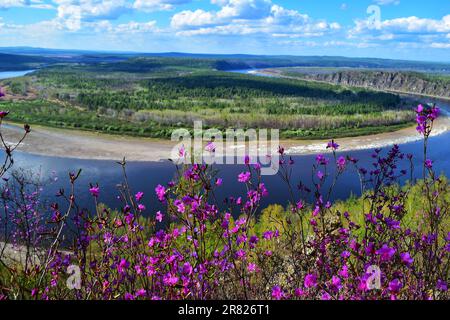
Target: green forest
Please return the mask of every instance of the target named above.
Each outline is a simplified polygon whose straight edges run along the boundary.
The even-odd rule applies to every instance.
[[[1,103],[3,109],[12,111],[11,120],[56,127],[92,130],[110,133],[160,138],[169,138],[173,128],[192,128],[194,120],[202,120],[205,128],[280,128],[282,138],[309,139],[361,135],[394,130],[410,125],[414,119],[410,106],[401,101],[398,95],[298,80],[261,77],[216,70],[222,61],[207,59],[152,57],[139,57],[117,62],[58,64],[37,71],[25,77],[5,80],[0,84],[7,90],[7,99]]]

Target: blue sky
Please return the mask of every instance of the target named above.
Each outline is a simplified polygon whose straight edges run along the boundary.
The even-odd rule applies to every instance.
[[[450,1],[444,0],[228,0],[0,0],[0,46],[27,46],[52,48],[160,52],[173,51],[207,53],[291,54],[296,55],[335,55],[441,61],[450,62]]]

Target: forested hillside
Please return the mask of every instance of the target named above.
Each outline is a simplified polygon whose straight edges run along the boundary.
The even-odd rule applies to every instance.
[[[278,128],[284,138],[322,138],[332,136],[350,136],[394,130],[409,125],[414,118],[409,106],[403,105],[397,95],[361,89],[347,89],[343,87],[297,80],[266,78],[240,74],[216,71],[217,61],[208,59],[139,57],[124,61],[52,66],[42,69],[26,77],[2,81],[8,97],[2,108],[16,111],[11,116],[14,120],[53,126],[102,131],[112,133],[168,138],[173,128],[185,127],[192,128],[193,120],[202,120],[205,127],[225,128]]]
[[[0,53],[0,72],[5,71],[11,71],[33,69],[38,68],[43,66],[47,64],[53,63],[56,61],[54,59],[43,57],[36,56],[16,55],[6,54]]]

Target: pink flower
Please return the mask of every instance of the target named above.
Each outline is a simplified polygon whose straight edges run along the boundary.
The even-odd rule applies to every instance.
[[[317,276],[314,274],[307,274],[304,281],[304,286],[307,288],[317,287]]]
[[[379,254],[382,261],[389,261],[393,257],[396,252],[397,251],[393,248],[391,248],[386,244],[384,244],[380,249],[376,251],[376,253],[378,256]]]
[[[420,122],[416,128],[417,132],[421,134],[424,134],[425,132],[425,126],[422,124]]]
[[[141,212],[146,210],[146,209],[145,205],[141,204],[138,205],[138,210],[141,211]]]
[[[341,169],[341,171],[345,169],[346,161],[346,159],[342,156],[340,156],[337,161],[337,165],[339,169],[340,171]]]
[[[274,298],[276,300],[280,300],[284,297],[284,293],[280,286],[274,286],[272,289],[272,298]]]
[[[180,200],[179,201],[178,199],[174,201],[174,204],[177,208],[177,212],[182,213],[186,212],[185,211],[185,207],[184,203]]]
[[[106,232],[103,237],[104,239],[104,243],[107,244],[111,244],[113,241],[113,237],[111,233],[110,232]]]
[[[425,163],[425,167],[429,169],[432,169],[433,165],[433,161],[429,159],[426,159]]]
[[[403,286],[399,279],[395,279],[389,283],[389,290],[394,293],[398,293],[401,289]]]
[[[294,292],[294,295],[297,297],[301,297],[306,293],[300,288],[296,288]]]
[[[271,240],[273,238],[274,234],[274,232],[269,230],[264,232],[263,233],[263,238],[266,240]]]
[[[323,173],[320,171],[317,172],[317,176],[321,181],[324,177],[324,173]]]
[[[223,179],[221,178],[217,178],[216,181],[216,186],[221,186],[223,182]]]
[[[134,296],[130,293],[125,293],[124,295],[124,299],[127,300],[134,300]]]
[[[166,201],[165,200],[165,195],[166,191],[165,187],[161,186],[163,185],[158,185],[155,189],[156,194],[160,202]]]
[[[339,148],[339,144],[335,143],[334,140],[330,140],[332,141],[329,141],[326,148],[328,149],[331,148],[333,150],[337,150]]]
[[[400,254],[401,260],[405,265],[409,266],[413,263],[414,259],[412,258],[408,252],[405,252]]]
[[[316,206],[312,214],[315,218],[320,212],[320,207],[318,206]]]
[[[244,173],[239,174],[238,179],[239,182],[245,183],[249,181],[251,176],[251,173],[249,172],[244,172],[246,173],[242,172]]]
[[[331,297],[329,293],[325,292],[322,294],[321,300],[327,300],[325,301],[330,300],[331,300]]]
[[[344,278],[348,278],[349,276],[347,264],[346,266],[345,264],[339,272],[339,275]]]
[[[155,219],[159,222],[161,223],[164,217],[162,213],[160,212],[162,211],[158,211],[156,214]]]
[[[440,113],[440,109],[438,107],[434,106],[431,110],[428,115],[428,118],[433,121],[433,120],[437,119]]]
[[[252,263],[249,263],[247,267],[247,271],[251,273],[252,273],[256,272],[257,268],[256,264]]]
[[[144,195],[144,193],[142,192],[138,192],[135,196],[136,201],[140,202]]]
[[[245,250],[241,249],[239,249],[236,253],[236,257],[239,259],[244,259],[246,255],[246,254]]]
[[[146,290],[144,289],[140,289],[136,292],[135,296],[137,297],[141,297],[146,296]]]
[[[121,261],[120,261],[118,266],[117,269],[119,273],[124,273],[127,268],[128,270],[129,264],[126,259],[121,259]]]
[[[329,162],[329,160],[321,154],[320,154],[316,156],[316,161],[318,165],[327,165]]]
[[[268,196],[268,194],[269,194],[267,189],[264,183],[260,183],[258,187],[261,195],[264,197]]]
[[[134,268],[137,274],[140,275],[142,274],[142,270],[141,266],[137,265],[134,267]]]
[[[332,279],[331,283],[332,285],[336,290],[340,290],[342,288],[341,279],[339,277],[335,276],[333,276]]]
[[[100,190],[98,186],[94,187],[91,187],[89,190],[89,191],[93,197],[98,198],[99,196],[99,194]]]
[[[423,105],[419,105],[415,111],[416,113],[416,118],[417,126],[416,130],[421,134],[427,135],[427,137],[430,133],[430,121],[431,123],[436,119],[437,119],[440,113],[440,109],[434,105],[432,106],[428,106],[424,107]]]
[[[174,275],[170,274],[172,273],[167,273],[164,277],[163,281],[165,285],[171,286],[175,286],[177,283],[179,279],[179,278]]]
[[[182,273],[183,271],[183,274],[187,275],[191,275],[193,271],[193,268],[189,262],[185,262],[187,263],[184,263]]]

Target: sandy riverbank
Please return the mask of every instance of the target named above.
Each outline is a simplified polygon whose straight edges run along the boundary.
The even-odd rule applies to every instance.
[[[29,252],[31,254],[27,259],[27,250],[25,246],[18,246],[8,243],[0,242],[0,257],[6,265],[15,266],[19,264],[24,266],[27,260],[34,265],[39,265],[41,258],[45,255],[44,251],[33,248],[31,248]]]
[[[81,131],[49,128],[37,126],[33,126],[32,131],[23,144],[17,149],[24,152],[41,155],[82,159],[113,160],[117,161],[125,157],[130,161],[156,161],[169,159],[176,142],[154,139],[126,137]],[[398,131],[358,137],[351,137],[338,139],[342,151],[369,149],[388,146],[394,144],[400,144],[415,141],[421,139],[413,126]],[[287,153],[294,155],[310,154],[325,151],[326,140],[282,140],[279,144],[285,147]],[[9,142],[17,141],[23,133],[23,128],[9,124],[2,128],[5,139]],[[450,130],[450,118],[442,117],[436,121],[433,135],[441,134]],[[243,148],[243,146],[236,146],[233,148]]]
[[[340,146],[340,151],[345,151],[371,149],[380,148],[396,144],[402,144],[417,141],[423,138],[417,132],[415,126],[411,126],[397,131],[365,136],[341,138],[336,140]],[[285,141],[284,144],[289,154],[308,154],[322,152],[326,141]],[[446,117],[442,117],[435,122],[432,136],[442,134],[450,130],[450,118]]]
[[[43,248],[31,246],[28,251],[26,245],[14,245],[10,243],[7,243],[0,241],[0,257],[5,264],[13,267],[19,265],[25,266],[26,262],[35,266],[41,265],[41,264],[45,259],[48,253],[48,251]],[[59,249],[59,253],[60,252],[64,254],[73,254],[69,251]]]
[[[153,139],[128,137],[81,131],[77,130],[60,129],[37,126],[32,126],[32,131],[21,146],[17,150],[33,154],[51,156],[84,159],[107,160],[121,160],[124,156],[128,159],[134,161],[158,161],[162,159],[167,159],[174,144],[169,141]],[[17,141],[23,133],[23,129],[13,124],[9,124],[2,128],[7,141],[12,142]]]

